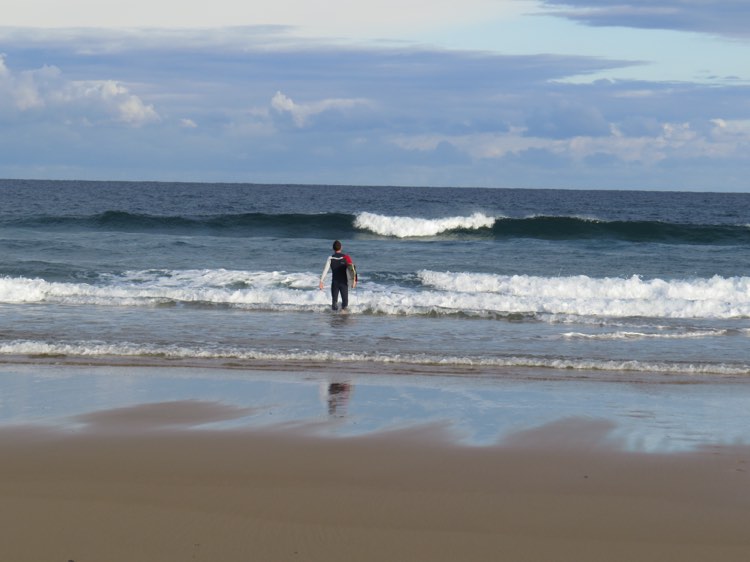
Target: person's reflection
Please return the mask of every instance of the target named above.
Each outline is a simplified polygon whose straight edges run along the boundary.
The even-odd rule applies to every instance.
[[[327,388],[327,392],[326,396],[329,416],[337,418],[346,417],[348,404],[352,390],[352,385],[348,382],[330,382]]]

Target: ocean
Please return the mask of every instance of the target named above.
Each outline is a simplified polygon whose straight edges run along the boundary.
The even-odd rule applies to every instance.
[[[477,377],[650,381],[735,379],[750,376],[750,194],[628,191],[544,190],[1,180],[0,189],[0,362],[72,362],[106,364],[200,365],[240,369],[261,369],[284,363],[327,372],[447,373]],[[350,313],[331,312],[329,291],[317,285],[333,239],[339,239],[357,266],[360,283],[350,294]]]

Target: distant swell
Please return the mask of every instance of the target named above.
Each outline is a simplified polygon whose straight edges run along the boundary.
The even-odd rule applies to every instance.
[[[263,236],[305,237],[318,235],[328,237],[331,232],[352,232],[353,215],[339,213],[317,214],[277,214],[255,213],[227,214],[208,216],[161,216],[114,211],[108,211],[96,215],[81,217],[59,217],[49,216],[15,221],[14,226],[37,228],[131,232],[187,234],[192,235]]]
[[[654,221],[607,221],[588,218],[560,216],[534,216],[522,218],[497,217],[479,213],[469,215],[431,218],[383,215],[367,212],[351,213],[287,214],[248,213],[205,216],[161,216],[112,210],[89,216],[48,216],[6,221],[8,225],[26,228],[184,234],[184,235],[304,237],[338,238],[354,236],[363,233],[390,238],[420,238],[458,235],[498,239],[529,238],[552,240],[616,240],[643,243],[698,244],[703,245],[739,245],[750,244],[750,227],[746,225],[683,224]]]
[[[537,216],[526,218],[505,218],[496,222],[493,230],[494,238],[534,238],[554,240],[591,239],[612,239],[625,241],[690,244],[743,244],[750,243],[750,229],[745,225],[724,225],[682,224],[653,221],[605,221],[576,217]]]

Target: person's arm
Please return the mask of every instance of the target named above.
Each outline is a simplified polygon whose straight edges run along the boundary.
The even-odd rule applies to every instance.
[[[325,263],[325,265],[320,279],[319,288],[322,290],[324,287],[324,283],[326,275],[327,275],[330,268],[330,258],[328,258]]]

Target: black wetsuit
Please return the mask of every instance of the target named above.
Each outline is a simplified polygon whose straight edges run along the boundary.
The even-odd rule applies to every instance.
[[[347,269],[348,263],[346,255],[338,252],[330,256],[330,266],[332,273],[331,291],[332,301],[332,309],[336,311],[339,292],[341,295],[342,309],[348,308],[348,286]]]

